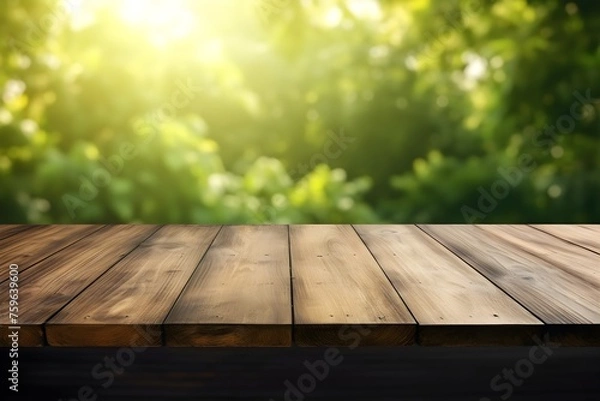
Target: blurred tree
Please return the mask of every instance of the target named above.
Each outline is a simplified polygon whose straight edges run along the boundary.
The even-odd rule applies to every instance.
[[[98,222],[209,223],[274,222],[600,222],[600,87],[600,3],[592,1],[477,0],[427,1],[327,0],[231,2],[150,0],[142,7],[134,1],[6,0],[0,4],[0,32],[6,40],[0,42],[0,222]]]

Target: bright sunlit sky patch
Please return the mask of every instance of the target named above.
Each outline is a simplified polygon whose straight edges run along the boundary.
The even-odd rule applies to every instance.
[[[234,14],[238,17],[244,13],[243,9],[252,9],[256,15],[257,5],[266,0],[241,0],[237,1],[187,0],[63,0],[64,7],[70,17],[71,26],[75,29],[81,29],[94,22],[98,9],[108,10],[119,22],[131,27],[145,34],[149,42],[159,48],[164,48],[183,38],[191,36],[205,38],[211,29],[206,27],[211,26],[220,30],[222,25],[230,24],[235,20]],[[360,19],[377,20],[382,17],[382,11],[379,4],[376,0],[348,0],[345,4],[350,12]],[[341,10],[335,3],[330,3],[330,7],[325,6],[321,16],[325,25],[334,28],[341,22],[343,15]],[[257,16],[251,14],[247,16],[259,22]],[[325,5],[329,3],[315,3]]]
[[[92,21],[95,11],[99,8],[107,8],[112,12],[124,23],[145,32],[150,42],[160,47],[167,45],[171,42],[182,38],[190,34],[194,29],[195,22],[192,11],[188,9],[187,2],[182,0],[91,0],[81,3],[72,3],[76,0],[65,0],[66,5],[72,17],[72,23],[74,27],[81,27]]]
[[[374,0],[349,0],[347,4],[349,9],[356,15],[360,17],[367,18],[377,19],[381,17],[382,11],[378,2]]]
[[[349,10],[356,16],[363,19],[372,19],[376,20],[381,18],[382,11],[377,0],[347,0],[346,4]],[[329,27],[336,27],[342,20],[343,14],[339,7],[333,6],[326,11],[324,18],[325,25]]]
[[[194,25],[194,20],[191,13],[182,0],[149,0],[142,2],[138,0],[111,0],[119,15],[126,23],[148,31],[151,41],[158,45],[164,45],[173,40],[182,38],[191,33]]]

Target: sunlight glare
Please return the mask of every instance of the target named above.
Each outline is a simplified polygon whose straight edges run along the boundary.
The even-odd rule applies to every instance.
[[[110,0],[111,6],[115,9],[122,20],[126,23],[130,25],[146,31],[151,42],[159,46],[163,46],[175,40],[183,38],[191,33],[194,27],[194,19],[190,10],[187,8],[186,1],[180,0],[149,0],[141,2],[138,0]]]

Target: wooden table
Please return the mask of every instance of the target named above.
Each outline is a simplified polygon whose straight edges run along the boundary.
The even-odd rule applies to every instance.
[[[295,225],[227,226],[174,225],[62,225],[46,226],[0,225],[1,293],[9,293],[9,264],[18,264],[19,311],[17,321],[9,321],[7,301],[0,310],[0,346],[9,346],[8,333],[12,325],[19,325],[19,346],[229,346],[412,345],[527,345],[542,341],[571,345],[600,345],[600,225]]]

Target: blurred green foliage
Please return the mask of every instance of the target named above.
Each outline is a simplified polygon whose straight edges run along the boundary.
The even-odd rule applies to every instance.
[[[0,6],[0,223],[140,222],[170,223],[509,222],[600,222],[600,2],[547,0],[417,0],[397,1],[357,0],[149,1],[4,0]]]

